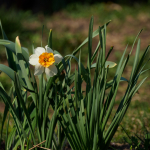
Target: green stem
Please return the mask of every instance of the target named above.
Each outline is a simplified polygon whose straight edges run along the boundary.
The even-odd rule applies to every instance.
[[[38,121],[39,127],[39,131],[41,129],[42,123],[42,118],[43,114],[42,116],[43,104],[43,72],[39,77],[39,123]]]

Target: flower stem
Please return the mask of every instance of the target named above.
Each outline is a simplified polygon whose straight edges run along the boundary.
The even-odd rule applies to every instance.
[[[43,118],[42,112],[43,114],[42,110],[43,112],[43,72],[39,77],[39,129],[41,129],[42,123],[42,118],[43,120],[42,116]]]

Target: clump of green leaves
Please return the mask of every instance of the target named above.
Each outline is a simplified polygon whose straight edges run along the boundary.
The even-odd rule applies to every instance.
[[[58,73],[57,75],[50,78],[48,76],[44,78],[43,74],[39,76],[39,88],[36,79],[32,72],[29,65],[29,55],[27,49],[22,47],[17,36],[15,43],[9,41],[1,25],[1,29],[3,34],[3,39],[0,40],[0,45],[4,45],[6,47],[6,51],[9,67],[0,64],[0,70],[7,74],[12,81],[12,86],[8,95],[1,83],[0,88],[0,96],[6,105],[2,123],[2,129],[8,113],[11,114],[15,124],[6,141],[6,149],[14,148],[27,149],[34,147],[36,149],[40,147],[60,150],[64,145],[65,138],[67,139],[72,149],[76,150],[107,149],[130,104],[132,98],[146,79],[145,77],[140,83],[137,83],[139,76],[148,70],[144,68],[148,61],[143,64],[144,61],[149,49],[148,45],[141,58],[139,58],[140,46],[140,39],[138,40],[136,52],[132,69],[129,80],[125,79],[122,75],[130,58],[133,47],[138,37],[137,35],[130,52],[126,57],[127,46],[117,66],[116,73],[109,82],[107,78],[110,69],[116,66],[116,63],[107,60],[113,49],[112,46],[107,55],[106,52],[106,29],[109,22],[99,28],[93,32],[93,18],[92,16],[89,27],[89,35],[78,48],[74,50],[72,54],[66,55],[62,61],[57,65]],[[120,82],[127,82],[128,85],[111,122],[108,128],[106,127],[114,106],[116,97]],[[87,67],[84,66],[81,62],[81,56],[82,52],[81,47],[88,42]],[[92,54],[92,39],[99,34],[99,41],[95,50]],[[50,30],[48,41],[48,46],[52,48],[52,31]],[[73,71],[71,70],[72,66],[72,62],[73,58],[77,63],[77,68]],[[49,108],[52,108],[54,112],[50,118],[49,116]],[[82,85],[84,81],[86,84],[86,90],[83,92]],[[75,56],[80,50],[79,59]],[[94,81],[91,77],[92,72],[94,72]],[[55,49],[54,54],[58,53]],[[9,125],[9,119],[7,124]]]
[[[126,48],[121,58],[116,71],[115,75],[113,79],[107,82],[107,77],[109,73],[109,69],[111,65],[107,65],[107,59],[112,49],[111,48],[107,55],[105,54],[106,42],[106,25],[100,28],[99,29],[99,36],[100,40],[99,42],[100,50],[98,53],[96,64],[92,64],[93,60],[90,58],[95,58],[95,53],[97,53],[98,49],[95,50],[93,57],[91,51],[92,47],[93,19],[91,19],[89,30],[89,34],[88,41],[89,39],[88,50],[88,57],[87,68],[85,69],[82,64],[79,57],[78,70],[75,69],[75,76],[74,91],[75,95],[71,96],[72,92],[68,90],[67,98],[63,100],[63,104],[61,109],[59,113],[61,125],[71,145],[72,149],[83,149],[87,150],[96,149],[107,149],[111,140],[114,135],[126,112],[133,96],[138,90],[142,84],[146,79],[145,77],[138,85],[137,83],[139,76],[147,70],[143,70],[146,63],[142,65],[145,57],[149,49],[149,45],[146,49],[141,59],[139,58],[140,44],[140,40],[138,40],[136,52],[133,65],[129,81],[121,76],[129,60],[133,47],[125,59]],[[108,128],[106,128],[111,112],[112,112],[116,96],[120,81],[128,82],[128,85],[126,89],[125,94],[122,98],[114,116]],[[95,66],[94,75],[94,80],[92,85],[91,74],[91,66]],[[83,79],[86,83],[86,93],[84,97],[82,87],[82,83]],[[106,96],[106,90],[110,90]],[[86,69],[87,74],[83,73]],[[136,39],[133,44],[134,47]],[[66,79],[66,83],[68,82]]]

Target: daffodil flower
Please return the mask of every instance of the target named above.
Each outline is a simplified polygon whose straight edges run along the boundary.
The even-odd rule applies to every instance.
[[[61,55],[57,54],[54,55],[53,52],[53,50],[47,46],[45,46],[45,50],[43,47],[38,47],[34,50],[35,52],[35,54],[32,54],[29,58],[29,62],[31,65],[35,65],[35,70],[34,75],[39,75],[43,73],[45,71],[46,74],[51,77],[57,74],[58,71],[57,70],[56,65],[55,67],[54,63],[59,63],[62,59],[63,57]]]

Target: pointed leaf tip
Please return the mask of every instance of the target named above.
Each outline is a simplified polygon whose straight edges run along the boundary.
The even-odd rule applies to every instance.
[[[20,39],[19,41],[19,36],[17,36],[16,39],[16,41],[19,45],[21,48]]]
[[[114,63],[116,62],[106,61],[105,66],[105,68],[112,68],[116,66],[118,64]]]

